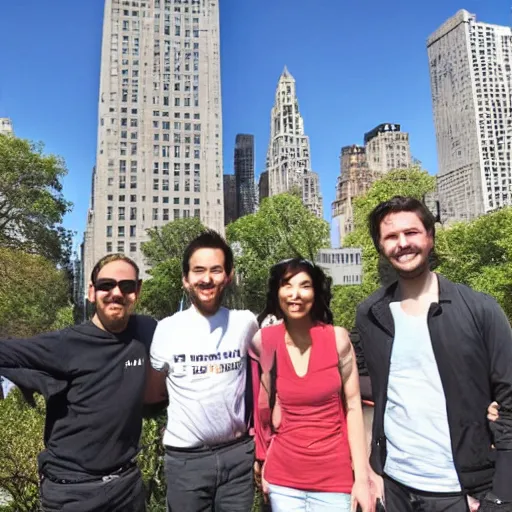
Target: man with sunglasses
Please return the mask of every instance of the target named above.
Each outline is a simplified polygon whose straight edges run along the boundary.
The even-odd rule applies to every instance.
[[[229,310],[221,306],[224,293],[232,278],[233,270],[233,253],[224,239],[217,232],[207,231],[188,244],[183,257],[183,283],[192,303],[191,307],[159,322],[151,347],[152,374],[157,380],[163,376],[162,370],[169,366],[167,378],[160,381],[160,388],[152,382],[149,387],[158,401],[168,392],[169,399],[168,420],[164,435],[167,494],[167,507],[170,512],[192,512],[214,510],[220,512],[248,511],[252,509],[254,489],[253,485],[254,441],[248,433],[249,416],[252,412],[250,378],[247,353],[249,344],[258,328],[255,316],[249,311]]]
[[[45,450],[40,454],[38,462],[41,479],[41,498],[43,511],[104,512],[140,512],[145,510],[145,493],[140,473],[135,462],[141,433],[146,373],[149,347],[156,325],[153,319],[132,314],[140,289],[139,269],[132,260],[118,253],[102,258],[93,269],[89,286],[88,298],[97,308],[90,322],[23,340],[0,340],[0,368],[10,369],[10,379],[29,370],[48,376],[43,393],[47,401],[45,436]]]

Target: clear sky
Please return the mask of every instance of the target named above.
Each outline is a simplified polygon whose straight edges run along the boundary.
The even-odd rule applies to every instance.
[[[339,170],[339,155],[341,146],[362,143],[364,133],[382,122],[399,123],[410,135],[412,154],[432,173],[437,172],[435,137],[432,119],[426,37],[462,7],[475,13],[480,21],[505,25],[511,23],[510,10],[512,0],[392,0],[220,0],[224,151],[224,173],[233,173],[233,148],[236,133],[255,134],[257,177],[264,168],[270,127],[270,112],[278,79],[285,64],[296,80],[299,104],[307,133],[310,137],[313,170],[319,173],[326,220],[330,220],[330,205],[335,196],[335,185]],[[66,197],[74,203],[73,212],[66,217],[65,225],[82,236],[90,194],[91,171],[95,161],[101,37],[104,0],[0,1],[1,40],[0,61],[0,117],[11,117],[17,136],[45,142],[47,150],[65,157],[69,171],[64,183]]]

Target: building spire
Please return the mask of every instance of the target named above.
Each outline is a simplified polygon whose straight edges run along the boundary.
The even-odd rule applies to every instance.
[[[293,76],[289,73],[287,66],[285,64],[281,77],[284,78],[292,78],[293,80]]]

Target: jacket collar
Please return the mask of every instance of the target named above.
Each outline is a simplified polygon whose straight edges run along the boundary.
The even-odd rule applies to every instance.
[[[398,302],[402,300],[400,287],[397,280],[385,289],[377,296],[375,301],[370,307],[370,312],[378,323],[381,325],[390,336],[394,336],[394,323],[389,304],[392,302]],[[451,281],[436,273],[439,289],[439,306],[446,303],[451,303],[455,290],[455,286]]]

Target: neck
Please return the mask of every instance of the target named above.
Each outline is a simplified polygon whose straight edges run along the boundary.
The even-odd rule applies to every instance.
[[[286,330],[291,337],[295,339],[297,338],[304,337],[304,335],[309,335],[309,331],[314,325],[310,315],[308,315],[301,319],[293,319],[295,320],[285,319]]]
[[[437,292],[438,284],[436,274],[428,269],[418,276],[411,279],[399,278],[399,284],[402,300],[409,299],[417,299],[424,295],[434,292]]]
[[[116,334],[122,333],[127,327],[128,323],[116,328],[112,328],[110,329],[106,328],[104,324],[101,321],[97,313],[93,316],[92,321],[92,323],[97,327],[102,330],[106,332],[110,332]]]
[[[193,306],[196,311],[196,312],[205,317],[210,317],[214,316],[220,309],[222,307],[219,305],[216,307],[210,310],[205,309],[194,303],[192,303]]]

